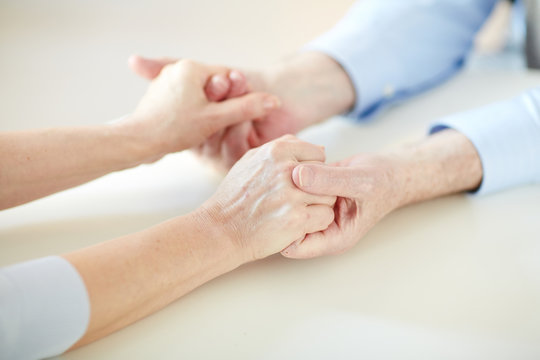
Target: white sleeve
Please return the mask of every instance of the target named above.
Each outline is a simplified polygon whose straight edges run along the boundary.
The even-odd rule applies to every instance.
[[[0,268],[0,359],[39,359],[60,354],[64,352],[80,339],[85,332],[88,325],[90,311],[88,295],[83,281],[76,269],[66,260],[58,256],[51,256]]]

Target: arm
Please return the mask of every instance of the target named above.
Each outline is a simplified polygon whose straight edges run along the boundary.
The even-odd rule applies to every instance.
[[[360,154],[332,166],[301,164],[293,172],[293,180],[302,190],[318,194],[331,194],[339,196],[335,208],[335,221],[328,229],[316,234],[310,234],[304,239],[293,244],[283,252],[285,256],[302,258],[342,252],[350,248],[378,222],[389,213],[400,207],[446,195],[466,191],[487,193],[521,185],[540,182],[540,89],[536,88],[512,99],[444,118],[435,123],[431,130],[433,134],[420,142],[378,155]]]
[[[197,145],[220,129],[237,122],[251,119],[255,115],[262,116],[278,106],[278,99],[265,94],[258,93],[239,98],[234,102],[212,103],[207,100],[203,89],[209,77],[216,74],[228,73],[228,69],[201,65],[184,60],[165,69],[151,85],[135,111],[120,122],[98,126],[37,130],[0,133],[0,209],[11,207],[78,185],[112,172],[155,161],[170,152],[176,152]],[[189,86],[188,91],[177,84]]]
[[[351,115],[360,118],[367,117],[386,105],[402,100],[426,90],[442,82],[459,70],[462,66],[473,44],[474,37],[492,10],[498,0],[442,0],[434,1],[412,0],[366,0],[355,3],[349,12],[333,29],[307,45],[306,50],[319,51],[328,55],[341,65],[353,83],[355,91],[355,99]]]
[[[472,46],[475,35],[491,11],[497,0],[442,0],[433,1],[413,0],[363,0],[356,3],[342,20],[330,31],[307,45],[303,51],[273,66],[257,71],[245,72],[251,89],[268,91],[279,96],[284,105],[277,111],[251,123],[243,123],[204,143],[200,150],[202,154],[214,159],[220,166],[229,167],[247,150],[287,133],[295,133],[304,128],[336,115],[349,111],[352,117],[365,118],[387,105],[399,101],[426,90],[442,82],[459,70]],[[234,79],[221,78],[215,88],[211,82],[208,90],[215,101],[239,95],[238,89],[247,89],[246,85],[235,85]],[[132,64],[133,70],[142,76],[151,78],[166,61],[146,60]]]
[[[75,347],[94,341],[158,310],[200,285],[245,263],[263,258],[280,251],[294,241],[304,237],[306,233],[316,232],[326,228],[333,219],[334,196],[318,196],[302,192],[293,185],[290,172],[301,161],[324,161],[324,152],[321,147],[305,143],[290,137],[285,137],[245,155],[231,170],[212,198],[193,213],[173,219],[141,232],[122,237],[63,255],[63,269],[55,276],[43,276],[42,272],[52,272],[41,265],[39,274],[30,267],[25,277],[19,270],[0,269],[0,303],[10,305],[0,308],[0,354],[8,358],[53,356],[64,351],[76,341]],[[55,322],[55,332],[65,337],[51,334],[50,322],[42,321],[47,314],[58,314],[59,318],[49,319]],[[20,314],[26,321],[12,320],[12,326],[4,321],[10,314]],[[2,282],[4,273],[14,285],[10,287]],[[36,279],[45,280],[48,286],[35,283]],[[79,319],[79,324],[72,324],[71,316]],[[36,307],[35,318],[28,317]],[[79,331],[75,336],[66,330]],[[31,284],[27,289],[19,284]],[[29,294],[34,296],[25,304]],[[14,334],[12,329],[21,329]],[[39,342],[48,339],[45,345]],[[30,344],[35,347],[20,346]]]

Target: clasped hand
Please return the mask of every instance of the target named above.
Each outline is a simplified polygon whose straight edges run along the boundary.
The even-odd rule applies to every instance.
[[[249,151],[234,165],[213,197],[198,210],[198,216],[204,221],[214,224],[222,241],[230,241],[244,261],[256,260],[281,251],[292,243],[301,241],[308,235],[327,229],[334,219],[333,207],[336,200],[334,196],[311,194],[303,191],[293,184],[292,173],[294,167],[305,161],[324,163],[325,153],[322,147],[301,141],[289,134],[262,146]],[[236,97],[220,102],[212,102],[206,94],[217,85],[208,81],[218,76],[229,77],[231,70],[227,68],[202,65],[189,60],[181,60],[164,66],[152,81],[149,88],[133,114],[118,124],[135,136],[143,136],[153,150],[152,161],[168,153],[199,146],[209,138],[231,125],[267,115],[280,106],[279,100],[273,95],[255,92],[247,94],[241,89]]]

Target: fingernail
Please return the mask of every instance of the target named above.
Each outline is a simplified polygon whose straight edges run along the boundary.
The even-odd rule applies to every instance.
[[[214,88],[217,88],[222,89],[227,86],[225,79],[220,76],[219,76],[215,75],[217,76],[212,77],[212,84]]]
[[[268,110],[272,109],[277,108],[280,106],[280,100],[275,97],[269,97],[264,100],[263,105],[264,109]]]
[[[312,185],[313,181],[313,170],[306,166],[302,166],[299,168],[298,179],[299,177],[299,182],[301,187],[308,187]]]
[[[236,70],[232,70],[229,74],[229,78],[232,80],[241,80],[243,79],[243,75],[238,71]]]

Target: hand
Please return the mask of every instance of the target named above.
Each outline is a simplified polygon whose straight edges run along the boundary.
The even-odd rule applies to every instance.
[[[289,60],[270,68],[261,71],[247,72],[247,77],[238,71],[230,72],[229,76],[222,74],[215,75],[205,88],[208,98],[213,101],[219,101],[242,95],[251,90],[264,91],[278,95],[282,103],[281,108],[266,115],[254,119],[252,123],[244,122],[217,133],[205,142],[198,150],[205,157],[211,159],[222,168],[229,168],[248,150],[285,134],[295,133],[304,128],[347,110],[354,104],[354,89],[345,71],[331,58],[321,53],[309,52],[296,55]],[[160,68],[174,60],[170,59],[146,59],[138,57],[130,65],[133,71],[142,76],[151,79],[158,73]]]
[[[276,97],[265,93],[253,93],[240,97],[218,103],[208,101],[204,89],[212,76],[217,75],[227,76],[229,69],[222,67],[205,66],[189,60],[181,60],[161,68],[159,74],[152,82],[133,114],[116,124],[126,129],[127,133],[137,136],[143,136],[152,148],[152,157],[160,157],[168,153],[175,152],[199,145],[209,137],[228,126],[257,117],[265,116],[278,107],[280,103]]]
[[[397,170],[397,161],[394,157],[387,155],[365,155],[361,154],[333,165],[315,164],[299,164],[293,171],[293,181],[299,189],[315,194],[332,194],[338,196],[334,208],[334,220],[326,230],[308,235],[303,239],[298,240],[282,251],[283,255],[290,258],[310,258],[318,256],[341,253],[353,247],[376,223],[393,210],[400,206],[401,196]]]
[[[473,144],[466,136],[450,128],[431,135],[420,141],[402,146],[379,155],[367,154],[357,155],[334,165],[314,164],[299,164],[293,171],[293,181],[301,190],[315,194],[338,196],[334,208],[335,215],[333,223],[324,231],[307,235],[304,239],[297,241],[282,252],[284,256],[292,258],[308,258],[328,254],[335,254],[343,252],[351,248],[378,222],[389,213],[400,207],[446,195],[477,189],[481,185],[483,174],[481,158]]]
[[[230,171],[213,197],[202,206],[204,217],[217,224],[219,236],[230,239],[245,261],[257,260],[278,252],[293,242],[304,238],[306,234],[314,233],[326,229],[333,220],[334,216],[333,206],[336,198],[332,196],[309,194],[298,189],[293,183],[291,175],[293,169],[300,163],[306,161],[324,162],[325,158],[323,147],[301,141],[289,135],[247,152],[244,156]]]

